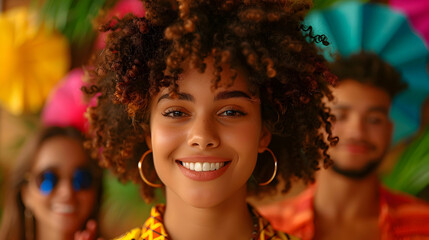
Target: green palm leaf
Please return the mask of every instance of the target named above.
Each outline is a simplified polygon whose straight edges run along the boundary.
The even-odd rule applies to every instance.
[[[388,186],[393,189],[409,193],[409,194],[416,195],[426,187],[429,185],[429,127],[427,127],[423,133],[413,141],[410,144],[401,156],[391,173],[383,178],[383,182]]]
[[[40,14],[40,21],[45,23],[53,29],[57,29],[67,37],[72,45],[81,46],[89,42],[91,42],[95,35],[95,32],[93,26],[93,21],[99,14],[101,9],[113,6],[116,0],[50,0],[46,0],[40,7],[37,0],[33,0],[32,6],[38,10]]]
[[[313,0],[313,6],[311,10],[318,10],[327,8],[339,2],[353,1],[357,1],[355,0]],[[369,0],[359,0],[359,2],[369,2]]]

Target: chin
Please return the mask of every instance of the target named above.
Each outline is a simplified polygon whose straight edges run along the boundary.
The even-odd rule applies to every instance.
[[[356,164],[349,166],[346,164],[342,164],[344,165],[334,163],[333,167],[332,165],[332,170],[338,174],[353,179],[363,179],[373,174],[378,167],[380,163],[380,160],[374,160],[372,161],[366,161],[364,165],[360,165],[356,168]]]
[[[59,230],[65,233],[73,233],[79,230],[83,229],[85,222],[83,221],[79,221],[75,219],[70,219],[70,220],[62,222],[58,222],[54,223]]]
[[[350,170],[358,170],[364,167],[368,164],[373,161],[374,158],[369,156],[365,156],[354,154],[343,154],[339,155],[331,155],[332,158],[336,165],[342,168]]]
[[[356,163],[344,164],[336,164],[336,166],[344,170],[349,171],[359,171],[366,167],[367,164],[369,164],[369,162],[363,162],[358,164],[355,162]]]

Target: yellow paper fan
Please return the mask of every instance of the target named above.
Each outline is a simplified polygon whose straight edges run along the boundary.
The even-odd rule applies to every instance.
[[[50,31],[42,25],[36,24],[35,18],[31,18],[28,10],[24,8],[17,8],[0,15],[0,102],[5,109],[16,115],[26,112],[36,112],[40,110],[52,87],[65,75],[69,68],[70,62],[70,55],[68,43],[65,37],[57,33]]]

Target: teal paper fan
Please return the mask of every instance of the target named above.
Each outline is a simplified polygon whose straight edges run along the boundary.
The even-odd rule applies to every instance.
[[[418,129],[420,116],[420,107],[425,97],[429,96],[429,76],[427,66],[429,54],[423,40],[413,30],[405,15],[392,9],[385,5],[371,3],[351,2],[347,2],[334,5],[329,9],[312,11],[306,18],[305,24],[312,26],[315,34],[323,34],[327,36],[330,45],[322,49],[327,59],[332,61],[335,54],[346,56],[363,50],[373,52],[400,71],[410,87],[394,99],[391,116],[395,124],[394,138],[395,142],[410,136]]]

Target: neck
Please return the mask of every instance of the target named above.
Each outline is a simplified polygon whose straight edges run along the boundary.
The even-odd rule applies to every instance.
[[[332,219],[352,219],[372,217],[377,217],[379,213],[379,182],[375,173],[369,175],[365,178],[361,179],[353,179],[345,177],[335,172],[331,169],[321,171],[317,179],[317,188],[315,193],[314,204],[315,211],[317,215]]]
[[[164,217],[164,221],[166,229],[171,239],[180,240],[184,239],[189,240],[205,239],[209,240],[226,239],[250,239],[252,234],[253,228],[252,219],[247,206],[246,199],[246,189],[244,188],[236,194],[225,201],[215,206],[207,207],[196,207],[188,204],[175,194],[167,189],[166,206],[166,211]]]
[[[45,228],[37,226],[37,235],[36,239],[38,240],[47,239],[66,240],[73,240],[74,238],[74,233],[65,233],[60,231],[56,231],[52,228],[46,227]]]

